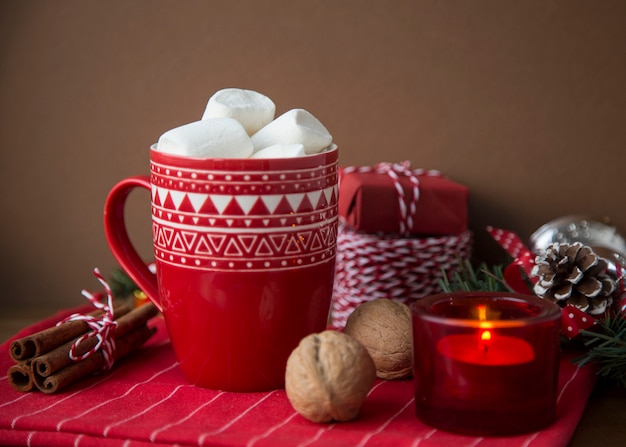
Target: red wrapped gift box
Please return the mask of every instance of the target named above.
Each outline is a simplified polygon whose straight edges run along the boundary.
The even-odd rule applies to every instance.
[[[468,188],[450,180],[437,171],[409,170],[407,162],[403,164],[380,164],[372,168],[344,168],[341,173],[340,190],[338,206],[340,215],[346,224],[355,230],[365,232],[401,233],[399,226],[401,213],[398,190],[395,183],[396,178],[402,188],[407,209],[414,198],[414,179],[417,179],[418,196],[416,201],[412,223],[406,233],[416,235],[457,235],[467,230],[468,220],[467,208],[469,192]]]

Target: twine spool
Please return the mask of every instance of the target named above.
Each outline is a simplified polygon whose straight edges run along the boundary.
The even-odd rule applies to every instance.
[[[401,238],[396,235],[386,234],[360,233],[340,223],[338,230],[336,267],[331,316],[331,326],[336,329],[343,329],[348,317],[359,304],[379,298],[385,298],[408,304],[415,300],[441,291],[438,281],[442,276],[442,270],[449,271],[458,268],[460,263],[471,256],[472,236],[470,230],[457,235],[430,237],[411,237]]]

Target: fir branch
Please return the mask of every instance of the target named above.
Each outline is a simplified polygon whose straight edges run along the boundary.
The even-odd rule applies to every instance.
[[[622,386],[626,388],[626,319],[618,315],[607,313],[604,319],[599,320],[598,331],[581,330],[584,342],[584,345],[589,348],[585,354],[573,360],[573,362],[582,366],[591,363],[595,363],[598,369],[597,372],[598,375]]]
[[[509,287],[504,278],[503,269],[501,265],[496,265],[490,268],[486,263],[480,263],[475,269],[469,260],[465,260],[460,263],[461,268],[455,271],[450,274],[442,269],[442,277],[438,281],[440,288],[447,293],[458,291],[493,291],[512,292],[512,289]]]
[[[111,274],[109,280],[110,287],[114,297],[118,299],[123,299],[133,295],[133,294],[138,288],[132,280],[121,268],[116,268]]]

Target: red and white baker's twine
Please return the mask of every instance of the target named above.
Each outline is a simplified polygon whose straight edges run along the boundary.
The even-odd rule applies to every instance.
[[[361,173],[367,173],[374,172],[380,174],[386,174],[391,178],[394,187],[398,195],[398,201],[400,213],[399,226],[399,233],[404,236],[408,235],[413,227],[416,210],[416,204],[419,199],[419,181],[418,176],[429,176],[444,177],[440,171],[436,170],[415,169],[411,170],[409,161],[404,161],[400,163],[391,163],[385,162],[379,163],[372,167],[368,166],[358,167],[351,166],[342,169],[341,176],[354,172]],[[407,202],[406,195],[399,178],[400,176],[404,176],[408,177],[411,184],[412,195],[407,208]]]
[[[85,290],[82,291],[82,295],[88,299],[93,306],[104,311],[104,313],[100,318],[76,313],[71,315],[64,320],[58,323],[59,325],[69,321],[82,321],[88,325],[92,330],[77,339],[73,344],[69,353],[69,357],[76,362],[86,359],[100,350],[104,360],[104,369],[110,369],[113,365],[115,361],[115,353],[116,347],[114,338],[112,332],[118,324],[114,319],[113,297],[112,292],[108,284],[97,268],[94,268],[94,274],[105,289],[107,299],[105,303],[100,302],[103,296],[101,293],[93,294]],[[82,355],[77,355],[80,346],[86,339],[97,337],[97,344]]]
[[[361,303],[379,298],[386,298],[407,304],[415,300],[440,291],[438,280],[441,276],[441,272],[458,268],[460,260],[470,256],[472,238],[469,230],[461,234],[436,237],[426,237],[398,238],[392,235],[360,233],[340,223],[337,241],[338,246],[335,282],[333,294],[332,324],[336,328],[342,328],[351,312]]]

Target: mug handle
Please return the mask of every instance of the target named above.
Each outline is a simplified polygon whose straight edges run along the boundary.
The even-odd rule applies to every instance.
[[[124,214],[126,201],[131,191],[138,187],[151,191],[150,180],[148,176],[133,176],[125,179],[116,184],[109,193],[105,202],[104,213],[104,226],[107,242],[114,256],[123,269],[159,310],[163,310],[159,297],[157,279],[139,255],[129,238],[125,223]]]

